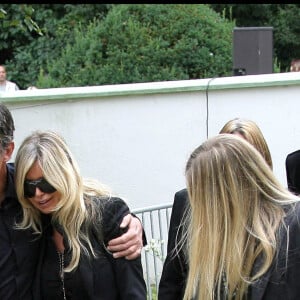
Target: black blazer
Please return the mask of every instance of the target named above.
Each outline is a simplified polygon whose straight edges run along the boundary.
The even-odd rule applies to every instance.
[[[299,285],[300,277],[300,203],[297,203],[295,210],[291,210],[285,219],[287,229],[282,226],[280,230],[280,249],[277,257],[268,271],[256,282],[249,288],[249,300],[296,300],[300,299],[300,289]],[[166,259],[164,263],[162,274],[159,286],[158,300],[181,300],[183,297],[187,272],[187,265],[182,252],[174,256],[172,252],[176,243],[176,231],[180,229],[179,225],[183,216],[185,208],[189,205],[188,200],[188,195],[186,189],[176,192],[174,199],[174,205],[172,211],[169,232],[168,247],[168,251]],[[262,259],[258,258],[252,268],[254,273],[260,265]],[[288,246],[288,255],[286,255],[286,250]]]
[[[98,228],[91,227],[90,240],[94,250],[97,254],[96,258],[89,258],[83,254],[80,259],[78,268],[71,273],[65,273],[66,298],[74,300],[125,300],[129,299],[142,300],[147,300],[146,285],[143,276],[143,271],[141,261],[141,256],[133,260],[128,260],[124,258],[114,259],[110,253],[106,251],[106,243],[111,239],[121,235],[123,233],[119,226],[124,216],[129,213],[129,209],[123,200],[119,198],[112,198],[106,201],[101,213],[102,217],[101,226]],[[58,271],[52,271],[58,264],[57,260],[58,256],[52,238],[53,227],[63,235],[64,239],[66,262],[68,258],[69,251],[66,236],[61,227],[57,224],[49,223],[49,217],[47,214],[43,221],[44,232],[42,238],[42,249],[40,254],[38,267],[34,287],[34,295],[36,300],[49,299],[61,299],[61,285],[58,279]],[[53,288],[54,284],[58,288]],[[51,293],[49,290],[51,284]]]
[[[167,251],[167,255],[164,263],[161,277],[159,285],[158,300],[169,300],[182,299],[184,291],[187,274],[187,264],[184,257],[183,251],[180,251],[178,256],[174,251],[176,245],[180,239],[182,232],[182,227],[180,227],[181,222],[184,216],[185,210],[189,204],[188,201],[188,194],[186,189],[183,189],[175,193],[171,216],[168,237]]]

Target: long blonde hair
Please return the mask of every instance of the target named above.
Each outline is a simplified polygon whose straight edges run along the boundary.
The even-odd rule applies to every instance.
[[[209,139],[193,151],[186,165],[186,177],[191,209],[187,243],[189,263],[189,270],[184,299],[210,300],[221,299],[221,295],[225,292],[227,299],[245,299],[249,285],[264,274],[271,265],[277,250],[277,231],[285,216],[284,205],[300,201],[299,199],[286,190],[275,177],[261,154],[249,143],[243,139],[231,134],[220,134]],[[253,265],[258,256],[263,256],[263,263],[254,275],[252,273]]]
[[[63,138],[58,134],[52,131],[35,131],[24,140],[18,150],[15,161],[15,178],[17,195],[23,209],[23,219],[17,226],[24,229],[29,228],[33,228],[34,232],[38,234],[42,234],[41,218],[41,214],[39,210],[34,207],[28,199],[24,197],[24,183],[26,175],[35,162],[37,161],[43,173],[43,177],[60,193],[60,201],[51,214],[52,218],[52,222],[60,224],[65,232],[72,253],[72,257],[70,263],[64,271],[71,271],[78,266],[80,255],[82,251],[88,255],[92,253],[95,255],[88,236],[88,232],[82,230],[83,225],[87,220],[91,220],[92,216],[87,211],[87,200],[93,196],[98,196],[109,195],[109,190],[98,182],[93,180],[83,180],[79,170],[78,165]]]

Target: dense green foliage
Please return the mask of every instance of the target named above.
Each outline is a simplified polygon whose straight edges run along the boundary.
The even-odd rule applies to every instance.
[[[32,43],[37,36],[42,35],[41,30],[37,24],[32,18],[34,14],[34,10],[32,6],[23,4],[20,5],[16,4],[2,4],[0,7],[0,41],[1,39],[0,48],[0,64],[8,64],[8,79],[13,78],[19,85],[23,82],[22,78],[16,77],[14,72],[22,73],[22,77],[27,76],[22,71],[22,64],[15,67],[10,68],[9,63],[10,59],[15,58],[16,50],[21,48],[24,44],[28,44]]]
[[[33,7],[31,5],[27,5],[21,4],[22,5],[12,4],[2,4],[0,7],[0,41],[1,39],[0,48],[1,60],[5,61],[10,58],[14,48],[21,46],[24,42],[26,40],[30,42],[33,33],[42,34],[40,29],[36,22],[32,18],[34,11]]]
[[[39,27],[40,31],[39,35],[33,30],[24,30],[24,26],[9,26],[8,34],[2,33],[2,41],[5,41],[5,46],[2,50],[0,47],[0,58],[5,57],[0,63],[5,63],[7,66],[8,79],[12,78],[21,88],[26,88],[31,85],[37,85],[37,79],[40,72],[46,68],[47,62],[60,56],[62,50],[68,42],[74,41],[74,29],[79,23],[83,26],[87,26],[93,18],[103,19],[111,5],[97,4],[79,4],[75,5],[67,4],[43,4],[21,5],[0,5],[7,11],[7,17],[2,19],[3,22],[10,20],[13,15],[13,20],[17,19],[22,21],[24,17],[24,8],[20,9],[27,6],[27,11],[31,12],[30,16]],[[11,20],[9,24],[16,24]],[[15,36],[12,34],[15,29]]]
[[[0,4],[0,64],[7,64],[8,79],[12,79],[23,89],[31,85],[41,87],[74,86],[169,80],[188,79],[232,75],[232,30],[234,25],[242,27],[272,26],[274,34],[274,59],[275,71],[288,72],[291,60],[300,58],[300,4],[187,4],[183,5],[157,4],[146,5],[124,4]]]
[[[40,74],[38,85],[42,87],[78,86],[172,80],[203,78],[218,76],[225,76],[231,74],[232,56],[232,31],[234,26],[234,22],[228,22],[206,5],[168,5],[116,5],[108,13],[103,21],[94,20],[87,26],[76,26],[74,30],[74,42],[69,42],[59,58],[48,61],[47,72]]]

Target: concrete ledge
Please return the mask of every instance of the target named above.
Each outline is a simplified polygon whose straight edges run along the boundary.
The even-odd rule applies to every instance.
[[[76,100],[118,96],[149,94],[174,93],[190,91],[197,91],[231,89],[239,89],[255,87],[284,86],[300,84],[300,72],[288,72],[286,73],[279,73],[255,75],[242,76],[222,77],[191,80],[154,82],[127,84],[95,86],[75,87],[45,89],[23,90],[12,92],[4,92],[0,93],[0,100],[5,103],[35,102],[36,101],[57,101]]]

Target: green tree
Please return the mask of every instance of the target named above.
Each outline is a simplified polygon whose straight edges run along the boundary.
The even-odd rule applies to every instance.
[[[37,23],[33,19],[34,9],[31,5],[23,4],[19,5],[15,4],[0,4],[0,28],[1,26],[0,37],[1,41],[0,46],[0,55],[2,64],[8,59],[12,57],[14,49],[22,44],[24,40],[27,40],[31,38],[32,34],[37,34],[42,35],[42,32]]]
[[[0,64],[6,64],[9,60],[13,58],[15,54],[15,50],[25,43],[29,43],[33,40],[34,36],[42,36],[42,31],[34,19],[34,9],[32,5],[24,4],[1,4],[0,7],[0,41],[1,39],[0,48]],[[12,79],[20,85],[18,78],[14,78],[14,74],[10,72],[10,68],[8,68],[8,79]]]
[[[171,4],[165,5],[125,5],[121,4],[112,6],[103,22],[95,19],[87,27],[80,24],[74,28],[74,42],[69,42],[62,54],[56,59],[49,60],[46,68],[39,76],[38,85],[43,87],[78,86],[140,82],[190,79],[232,75],[232,32],[235,22],[230,22],[212,10],[209,6],[204,4],[194,5],[175,5]]]
[[[8,44],[2,44],[3,51],[10,54],[5,57],[5,61],[1,62],[6,64],[8,68],[8,73],[11,78],[18,83],[21,88],[25,88],[31,85],[37,85],[37,80],[39,73],[47,67],[47,61],[60,56],[62,49],[64,49],[67,43],[71,43],[74,39],[74,29],[79,23],[86,27],[94,18],[99,19],[104,18],[111,5],[101,4],[79,4],[75,5],[69,4],[30,4],[32,16],[43,34],[39,36],[36,32],[28,30],[20,35],[20,29],[16,32],[16,36],[10,34],[7,38]],[[7,5],[6,9],[10,15],[16,10],[21,9],[21,5]],[[17,18],[22,19],[22,15],[14,14]],[[29,8],[29,5],[23,6]]]
[[[281,71],[285,72],[289,71],[291,61],[294,59],[300,59],[300,42],[299,38],[300,34],[300,6],[296,4],[288,4],[283,7],[279,7],[279,9],[276,17],[273,15],[272,22],[274,29],[275,27],[274,33],[275,45],[274,49],[275,51],[275,55],[280,58],[280,62],[282,66]]]
[[[0,63],[8,66],[8,78],[16,81],[22,89],[30,85],[38,85],[37,79],[39,73],[44,87],[48,86],[46,81],[56,74],[55,68],[60,68],[59,62],[62,62],[68,73],[65,77],[52,78],[51,86],[70,85],[117,83],[149,81],[201,78],[206,77],[231,75],[232,65],[229,61],[232,54],[229,50],[232,39],[230,28],[235,22],[237,26],[272,26],[274,30],[274,63],[277,71],[288,72],[291,60],[300,58],[300,39],[298,39],[300,28],[300,4],[208,4],[181,5],[177,7],[171,4],[161,5],[154,4],[148,5],[76,4],[0,4],[0,24],[1,28]],[[81,36],[85,40],[89,39],[90,49],[80,41]],[[66,55],[70,55],[75,63],[68,62]],[[81,53],[81,58],[74,58],[75,53]],[[111,10],[108,20],[101,22]],[[203,28],[212,28],[211,32],[206,32]],[[213,8],[216,13],[209,10],[206,6]],[[82,49],[73,50],[79,45]],[[80,66],[76,71],[75,66]]]

